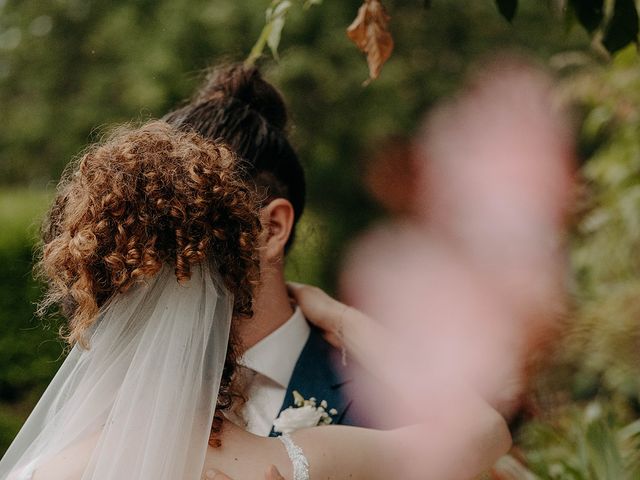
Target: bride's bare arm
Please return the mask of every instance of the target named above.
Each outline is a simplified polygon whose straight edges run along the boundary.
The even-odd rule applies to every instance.
[[[381,431],[354,427],[336,426],[319,427],[296,431],[291,436],[295,444],[301,448],[308,459],[311,479],[352,480],[386,480],[393,478],[424,480],[468,480],[489,467],[510,448],[510,436],[503,418],[487,404],[475,403],[475,409],[467,409],[457,414],[454,422],[437,413],[424,415],[421,423],[389,431]],[[293,476],[292,466],[283,445],[277,439],[257,437],[227,422],[224,427],[222,448],[209,448],[205,464],[205,479],[207,470],[224,471],[228,477],[211,476],[217,478],[261,478],[255,473],[268,471],[270,463],[275,465],[282,478],[272,471],[266,478],[291,480]]]
[[[390,431],[379,431],[354,427],[334,426],[314,428],[295,432],[292,436],[295,443],[300,446],[309,460],[311,479],[354,479],[384,480],[392,478],[400,478],[408,480],[469,480],[490,467],[499,457],[507,452],[511,444],[511,438],[505,421],[497,412],[488,406],[482,408],[477,411],[461,411],[459,420],[453,424],[435,415],[422,423]]]

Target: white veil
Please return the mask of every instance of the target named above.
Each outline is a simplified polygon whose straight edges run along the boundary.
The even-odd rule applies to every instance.
[[[35,468],[36,478],[74,478],[85,480],[197,480],[201,476],[225,360],[233,307],[233,296],[226,290],[214,269],[207,266],[193,266],[191,280],[185,285],[179,285],[171,267],[165,266],[156,276],[125,293],[116,295],[102,310],[90,336],[90,349],[74,347],[0,463],[0,480],[30,478]],[[64,470],[65,477],[57,477],[56,472]]]

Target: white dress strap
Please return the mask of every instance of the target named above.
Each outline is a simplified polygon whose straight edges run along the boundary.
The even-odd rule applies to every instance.
[[[309,463],[301,448],[293,442],[292,438],[286,433],[278,437],[285,447],[293,466],[293,480],[309,480]]]

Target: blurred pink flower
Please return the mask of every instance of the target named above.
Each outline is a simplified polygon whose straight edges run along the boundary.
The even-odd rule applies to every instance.
[[[399,387],[408,393],[416,407],[430,408],[432,402],[450,399],[456,408],[464,408],[464,386],[470,386],[507,415],[513,413],[525,381],[525,363],[540,336],[552,330],[564,301],[565,265],[563,227],[573,192],[573,148],[571,130],[565,114],[554,105],[551,79],[525,62],[514,59],[498,61],[485,68],[458,97],[432,111],[415,143],[418,154],[417,200],[411,209],[419,214],[416,222],[378,226],[353,245],[342,274],[342,287],[345,298],[393,331],[388,351],[380,352],[380,364],[373,367],[393,371]],[[435,390],[452,389],[448,395],[432,395]]]

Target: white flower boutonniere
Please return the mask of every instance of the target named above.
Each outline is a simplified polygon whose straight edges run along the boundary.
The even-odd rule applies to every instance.
[[[330,418],[338,413],[334,408],[327,410],[328,406],[326,401],[322,400],[318,406],[315,398],[312,397],[307,400],[297,391],[293,391],[294,401],[294,406],[288,408],[282,411],[278,417],[274,422],[274,431],[280,433],[291,433],[299,429],[331,424],[334,419]]]

